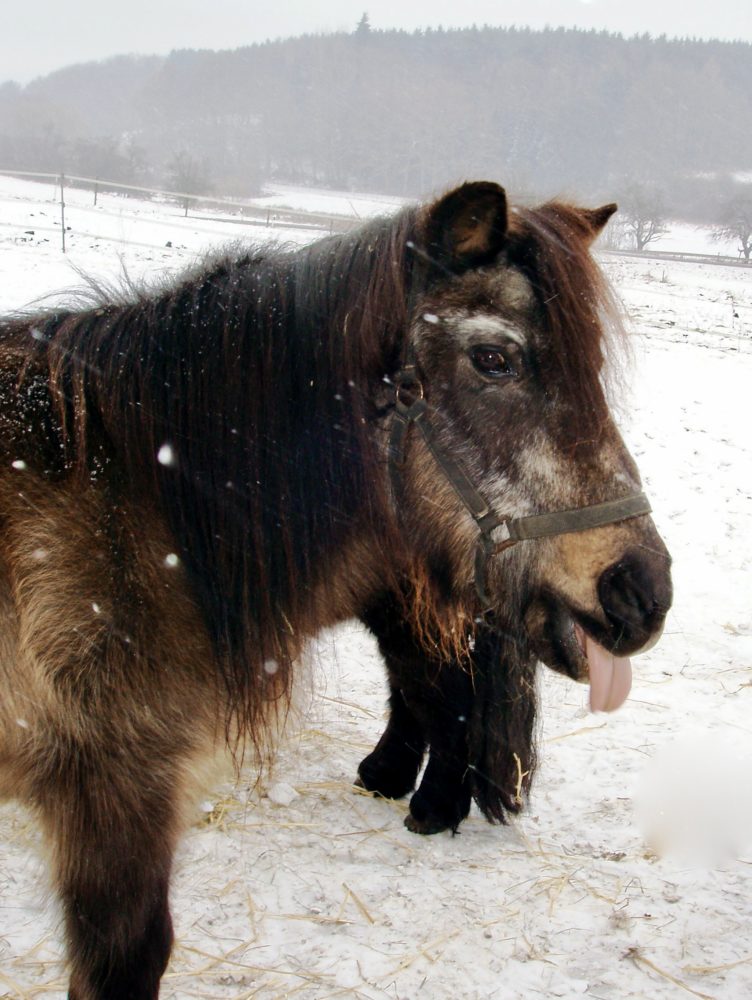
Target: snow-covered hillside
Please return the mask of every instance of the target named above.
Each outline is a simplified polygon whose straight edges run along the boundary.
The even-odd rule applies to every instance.
[[[752,383],[752,270],[608,256],[604,261],[631,315],[636,360],[621,421],[675,562],[675,604],[662,643],[635,662],[633,696],[614,717],[588,715],[586,690],[542,670],[542,764],[528,812],[514,826],[496,829],[472,814],[457,836],[416,837],[401,825],[407,804],[374,800],[351,787],[357,764],[381,733],[385,692],[382,670],[373,643],[356,624],[327,633],[314,644],[301,694],[304,710],[263,787],[217,787],[180,848],[171,898],[178,941],[162,992],[163,997],[437,1000],[530,1000],[537,997],[667,1000],[686,995],[738,1000],[752,995],[752,490],[749,387]],[[206,218],[183,220],[179,209],[103,198],[94,210],[90,194],[70,192],[67,214],[69,254],[61,255],[50,188],[0,178],[0,311],[81,282],[76,269],[113,278],[124,264],[132,278],[146,278],[190,264],[199,253],[224,241],[281,235]],[[12,803],[0,806],[0,997],[62,999],[65,988],[59,920],[47,883],[41,844],[28,816]],[[308,240],[312,234],[286,230],[283,239]]]

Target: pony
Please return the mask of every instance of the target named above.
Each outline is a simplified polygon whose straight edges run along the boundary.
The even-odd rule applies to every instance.
[[[492,642],[508,635],[513,654],[494,657],[485,711],[515,720],[500,754],[529,770],[532,656],[602,687],[615,684],[620,658],[645,647],[659,636],[671,598],[669,559],[640,490],[638,473],[610,414],[604,383],[607,344],[615,339],[608,289],[588,250],[615,207],[590,210],[559,203],[512,211],[499,184],[482,180],[303,248],[262,247],[216,259],[164,287],[4,320],[0,330],[0,789],[34,811],[49,845],[53,881],[61,901],[70,969],[69,1000],[156,999],[173,942],[168,893],[173,852],[195,793],[195,777],[224,747],[241,763],[257,750],[260,759],[289,702],[294,663],[307,639],[333,623],[358,616],[379,629],[400,689],[416,658],[468,677],[477,618],[490,614]],[[412,705],[409,717],[440,752],[429,705],[418,720]]]

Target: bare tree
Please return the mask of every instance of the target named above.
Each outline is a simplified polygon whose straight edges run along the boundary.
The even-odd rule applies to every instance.
[[[636,184],[629,187],[620,200],[620,205],[623,215],[625,230],[633,239],[638,252],[642,252],[649,243],[656,241],[668,231],[666,223],[666,211],[661,193],[655,188]]]
[[[721,217],[721,223],[715,230],[712,239],[718,242],[725,240],[738,240],[740,244],[738,252],[744,256],[745,261],[749,262],[752,255],[752,194],[740,194],[727,203],[723,210]]]
[[[209,194],[210,190],[209,170],[205,162],[198,159],[183,149],[174,155],[168,166],[168,184],[172,190],[184,196],[182,202],[186,217],[191,200],[190,195]]]

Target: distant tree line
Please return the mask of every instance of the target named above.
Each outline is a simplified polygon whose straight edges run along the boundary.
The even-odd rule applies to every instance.
[[[561,193],[592,200],[653,193],[664,212],[692,221],[732,225],[745,214],[749,188],[738,176],[752,170],[752,46],[748,44],[612,35],[597,31],[482,28],[409,32],[373,30],[365,14],[351,33],[303,37],[220,52],[183,50],[166,57],[125,57],[70,67],[21,87],[10,82],[0,86],[0,167],[92,174],[131,183],[166,184],[178,174],[206,184],[214,192],[249,196],[269,180],[418,197],[467,177],[497,177],[518,196]]]

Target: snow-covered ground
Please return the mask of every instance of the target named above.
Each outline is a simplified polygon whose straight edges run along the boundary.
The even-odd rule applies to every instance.
[[[401,825],[407,804],[373,800],[351,788],[357,764],[381,733],[385,692],[382,671],[372,640],[355,624],[322,635],[311,650],[306,712],[281,748],[274,772],[261,787],[217,788],[180,848],[171,898],[178,939],[162,993],[165,998],[391,998],[395,1000],[529,1000],[536,997],[661,1000],[689,995],[734,1000],[752,996],[752,605],[752,476],[749,387],[752,383],[752,270],[608,256],[606,265],[631,315],[636,360],[622,424],[640,465],[659,525],[675,557],[675,604],[662,643],[636,661],[632,698],[613,718],[587,714],[585,689],[542,671],[541,768],[527,814],[509,828],[492,827],[473,814],[458,834],[419,839]],[[235,223],[181,218],[180,209],[107,197],[94,210],[87,192],[68,193],[69,254],[62,257],[50,188],[0,178],[0,309],[5,311],[80,280],[71,266],[112,277],[125,264],[133,278],[182,267],[208,246],[250,235]],[[64,997],[59,916],[50,894],[38,835],[16,804],[0,806],[0,997]],[[276,202],[321,210],[321,200],[286,190]],[[311,239],[311,234],[285,231],[284,239]],[[250,238],[279,235],[252,228]]]

